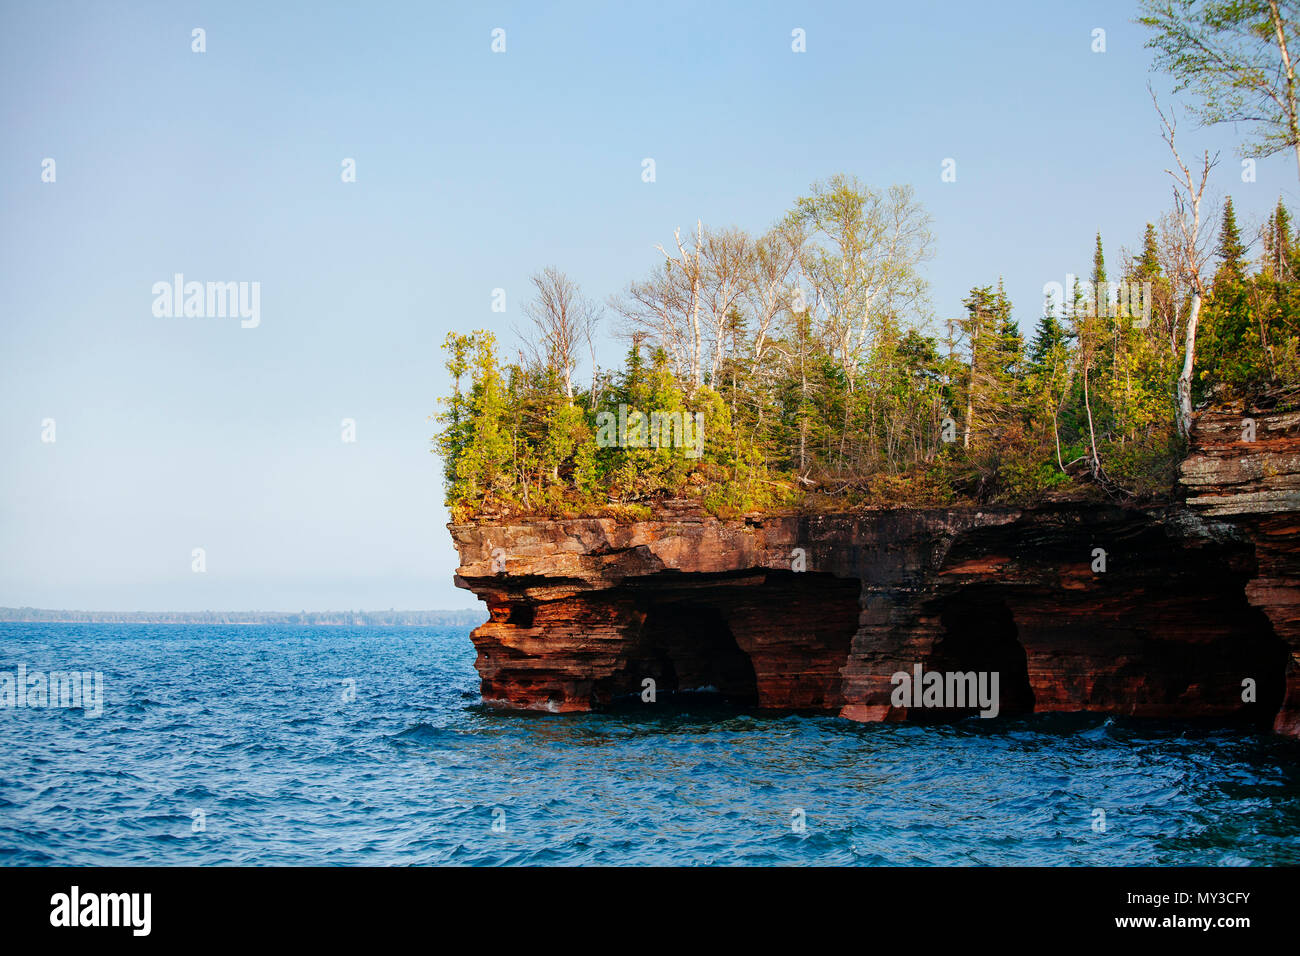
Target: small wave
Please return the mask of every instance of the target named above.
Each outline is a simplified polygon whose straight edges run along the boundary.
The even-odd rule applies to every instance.
[[[1295,865],[1300,811],[1300,745],[1268,736],[1090,714],[1038,715],[937,726],[860,724],[827,715],[782,715],[731,706],[708,692],[661,696],[661,707],[648,708],[636,697],[627,708],[583,716],[497,710],[481,702],[465,629],[440,635],[387,631],[363,641],[330,628],[207,630],[196,640],[141,640],[142,629],[122,626],[121,637],[96,645],[104,672],[120,674],[124,697],[97,718],[52,720],[44,713],[13,714],[0,755],[0,860],[4,865],[530,863],[992,865]],[[331,673],[366,675],[364,699],[340,705],[337,687],[318,680],[326,651]],[[75,628],[56,640],[45,634],[52,658],[79,654]],[[1106,809],[1106,834],[1092,831],[1094,809]],[[804,810],[805,833],[792,833],[794,810]],[[205,812],[206,832],[190,830],[195,810]],[[170,685],[155,675],[183,673]]]
[[[463,735],[462,732],[442,727],[438,727],[425,723],[417,723],[389,736],[390,740],[411,741],[423,743],[439,743],[455,741],[459,741]]]

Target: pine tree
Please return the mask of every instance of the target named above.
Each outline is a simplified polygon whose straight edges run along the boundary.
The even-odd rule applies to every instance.
[[[1024,338],[1012,314],[1012,305],[1005,292],[1003,280],[1000,276],[995,297],[995,308],[999,323],[997,330],[997,339],[995,344],[998,351],[999,370],[1010,392],[1017,387],[1019,377],[1023,374],[1024,356]]]
[[[1290,215],[1283,202],[1279,199],[1276,209],[1269,219],[1264,231],[1264,271],[1278,281],[1284,282],[1292,280],[1295,276],[1296,243],[1292,241]]]
[[[1237,284],[1243,280],[1245,272],[1245,260],[1246,248],[1241,239],[1235,216],[1232,200],[1230,196],[1225,199],[1222,222],[1220,228],[1219,242],[1216,252],[1221,261],[1215,280],[1216,283],[1223,281]]]
[[[1029,357],[1033,366],[1040,370],[1050,366],[1052,359],[1066,343],[1066,331],[1049,304],[1038,322],[1029,349]]]
[[[1101,236],[1099,232],[1096,236],[1092,271],[1090,278],[1091,286],[1090,297],[1097,316],[1104,316],[1109,313],[1110,297],[1110,291],[1108,283]]]
[[[1094,256],[1093,270],[1091,280],[1096,288],[1107,281],[1101,234],[1097,232]]]
[[[1228,384],[1236,388],[1245,387],[1258,377],[1259,360],[1262,350],[1259,333],[1259,324],[1246,281],[1245,246],[1241,240],[1232,203],[1229,196],[1225,203],[1216,253],[1220,260],[1202,318],[1199,334],[1195,384],[1201,394],[1212,384]]]
[[[468,502],[477,505],[494,493],[504,491],[512,483],[510,438],[506,433],[507,399],[500,368],[496,360],[495,337],[489,332],[479,330],[470,335],[450,334],[444,347],[450,353],[447,364],[456,384],[448,409],[439,417],[445,426],[438,438],[447,462],[448,505],[456,505]],[[461,392],[459,381],[467,373],[471,376],[468,392]]]
[[[1000,282],[996,291],[990,286],[973,288],[964,303],[968,314],[957,322],[966,337],[970,353],[970,363],[965,389],[965,421],[963,443],[968,448],[975,437],[997,437],[1020,406],[1023,357],[1023,340],[1011,313],[1011,304]]]
[[[1147,223],[1144,235],[1142,252],[1137,256],[1133,258],[1131,270],[1133,278],[1140,281],[1152,279],[1161,273],[1161,268],[1159,260],[1156,229],[1153,224]]]

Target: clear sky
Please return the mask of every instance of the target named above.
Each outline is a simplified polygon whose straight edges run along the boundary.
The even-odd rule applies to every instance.
[[[438,346],[448,329],[492,328],[508,341],[532,272],[554,263],[601,301],[656,264],[654,245],[696,221],[762,230],[817,178],[846,171],[873,185],[910,182],[934,219],[937,255],[928,268],[936,314],[955,314],[967,289],[1004,278],[1023,327],[1035,321],[1044,284],[1089,270],[1094,234],[1100,229],[1112,262],[1170,202],[1166,151],[1145,89],[1150,59],[1132,2],[572,4],[4,2],[0,20],[0,605],[109,609],[307,609],[472,607],[475,599],[451,585],[454,565],[428,418],[447,386]],[[1244,223],[1255,226],[1279,196],[1297,199],[1294,159],[1261,160],[1256,183],[1242,184],[1233,130],[1198,130],[1189,120],[1180,134],[1185,150],[1223,149],[1211,189],[1232,194]],[[179,272],[188,280],[260,282],[260,325],[244,329],[236,318],[155,317],[153,285]],[[957,182],[940,182],[943,159],[956,159]],[[806,30],[806,53],[791,52],[792,29]],[[506,289],[506,313],[491,311],[492,289]],[[506,29],[506,53],[490,51],[495,27]],[[192,52],[193,28],[206,30],[206,53]],[[356,420],[356,442],[342,441],[342,419]],[[656,182],[641,181],[645,157],[656,160]],[[206,573],[192,571],[194,548],[206,550]],[[1106,30],[1106,52],[1092,52],[1094,28]],[[356,182],[341,181],[344,159],[355,159]],[[55,182],[42,182],[44,159],[54,159]]]

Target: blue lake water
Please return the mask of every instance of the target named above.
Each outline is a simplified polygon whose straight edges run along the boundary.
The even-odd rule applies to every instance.
[[[1044,716],[988,721],[973,718],[950,726],[861,725],[831,717],[773,716],[706,705],[641,705],[602,715],[535,715],[498,712],[482,707],[466,628],[0,624],[0,671],[101,670],[106,701],[98,718],[75,709],[0,708],[0,864],[847,864],[1232,865],[1300,863],[1300,744],[1235,729],[1083,716]]]

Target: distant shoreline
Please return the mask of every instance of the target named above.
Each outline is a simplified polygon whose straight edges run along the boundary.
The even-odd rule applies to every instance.
[[[486,619],[486,612],[477,609],[432,610],[334,611],[272,612],[256,611],[181,611],[161,612],[139,611],[95,611],[0,607],[0,623],[113,623],[259,625],[271,624],[315,626],[476,626]]]

